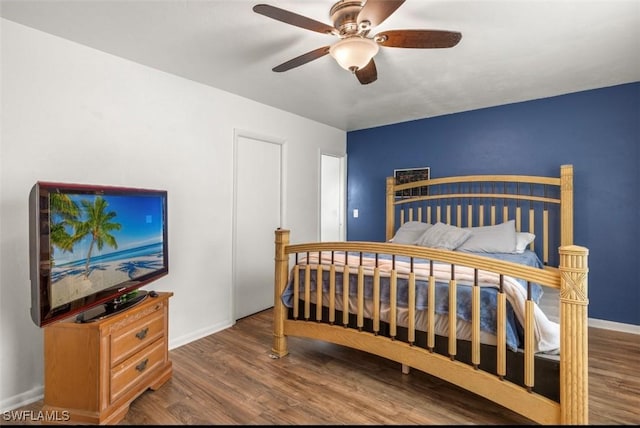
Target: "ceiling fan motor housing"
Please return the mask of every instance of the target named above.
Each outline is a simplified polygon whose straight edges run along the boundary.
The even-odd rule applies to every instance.
[[[371,27],[365,24],[363,28],[359,28],[357,20],[359,14],[364,4],[364,1],[354,0],[340,0],[331,7],[330,12],[330,18],[334,26],[339,32],[339,36],[343,37],[356,34],[362,29],[367,30]]]

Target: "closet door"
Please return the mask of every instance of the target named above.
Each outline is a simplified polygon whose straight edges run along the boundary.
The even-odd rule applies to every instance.
[[[282,143],[244,132],[236,132],[235,140],[234,205],[234,245],[233,264],[234,278],[233,293],[234,321],[273,306],[274,268],[274,230],[281,226],[282,176]]]
[[[320,183],[320,239],[322,242],[333,241],[341,241],[345,240],[344,227],[345,205],[344,188],[345,178],[346,174],[344,173],[345,157],[328,154],[321,154]]]

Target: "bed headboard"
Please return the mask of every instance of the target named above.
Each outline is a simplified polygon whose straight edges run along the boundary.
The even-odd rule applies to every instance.
[[[392,238],[398,228],[407,221],[420,221],[430,223],[442,222],[460,227],[472,227],[498,224],[514,218],[517,231],[533,233],[537,236],[528,248],[536,252],[545,265],[555,266],[559,264],[557,247],[573,244],[573,165],[561,165],[559,177],[551,177],[516,175],[472,175],[437,178],[396,185],[394,177],[387,177],[386,206],[386,241]]]

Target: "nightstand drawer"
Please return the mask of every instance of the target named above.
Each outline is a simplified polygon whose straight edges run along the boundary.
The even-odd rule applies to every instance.
[[[159,339],[154,343],[113,368],[111,372],[111,402],[117,400],[121,394],[128,392],[130,388],[133,388],[135,383],[143,379],[147,373],[153,372],[156,368],[162,364],[165,359],[166,345],[164,339]]]
[[[128,325],[124,328],[113,333],[111,339],[111,355],[112,367],[120,363],[146,346],[164,335],[164,324],[165,320],[163,311],[156,311]]]

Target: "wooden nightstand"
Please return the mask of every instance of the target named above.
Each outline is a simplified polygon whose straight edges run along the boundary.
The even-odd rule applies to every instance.
[[[124,418],[132,401],[149,388],[155,390],[172,377],[172,366],[168,352],[168,300],[174,293],[157,293],[157,297],[147,296],[144,301],[127,310],[98,321],[86,323],[77,323],[73,320],[57,322],[44,328],[45,388],[43,411],[69,414],[69,423],[115,424]]]

